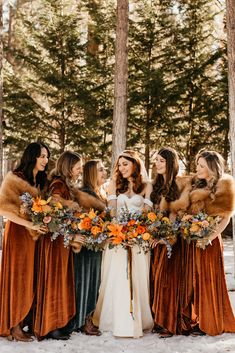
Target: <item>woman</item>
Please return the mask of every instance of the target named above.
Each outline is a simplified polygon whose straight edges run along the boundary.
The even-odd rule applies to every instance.
[[[193,273],[190,275],[194,278],[192,287],[187,286],[187,296],[184,303],[193,304],[194,311],[189,310],[188,313],[192,312],[197,317],[197,325],[193,330],[192,335],[199,335],[208,334],[213,336],[227,332],[235,332],[235,319],[230,302],[226,285],[223,258],[221,233],[227,225],[234,209],[235,197],[234,181],[232,177],[224,173],[224,162],[222,156],[218,153],[214,151],[202,151],[196,157],[196,174],[192,181],[193,188],[190,194],[190,202],[189,213],[197,214],[200,210],[211,216],[220,216],[221,220],[212,233],[209,238],[211,245],[207,245],[204,251],[201,246],[206,245],[205,240],[198,241],[196,246],[191,245],[191,253],[193,253]],[[190,264],[189,269],[192,269]],[[185,307],[185,313],[187,308]]]
[[[76,315],[73,321],[75,325],[75,330],[80,330],[88,335],[99,335],[102,333],[92,323],[91,315],[95,308],[97,300],[100,281],[100,273],[102,253],[89,250],[85,247],[82,247],[81,252],[74,256],[75,285],[76,291]],[[106,181],[107,174],[102,161],[98,159],[94,159],[85,163],[83,170],[83,184],[82,191],[91,195],[100,200],[103,204],[103,208],[105,208],[106,195],[101,192],[101,187]]]
[[[37,294],[37,303],[35,317],[34,331],[39,340],[45,337],[56,339],[67,340],[69,336],[64,328],[76,313],[75,295],[74,276],[73,259],[71,248],[68,249],[64,247],[63,238],[59,236],[56,240],[52,241],[49,233],[40,240],[39,251],[38,271]],[[55,169],[51,175],[51,182],[49,188],[52,197],[67,206],[73,209],[79,209],[79,205],[89,208],[92,207],[100,208],[100,201],[80,191],[76,187],[76,183],[78,178],[82,171],[82,162],[81,157],[77,152],[65,151],[57,160]],[[82,237],[77,236],[79,242],[83,242]]]
[[[157,332],[163,338],[170,337],[174,334],[179,333],[183,333],[187,328],[183,326],[180,320],[180,298],[182,289],[181,282],[181,260],[182,256],[181,247],[181,240],[178,238],[173,246],[171,257],[167,258],[167,249],[162,240],[153,243],[154,248],[152,272],[153,298],[152,310],[154,315],[154,327],[153,332]],[[165,212],[170,219],[174,219],[178,211],[182,210],[186,210],[189,204],[189,191],[191,187],[190,178],[177,176],[179,169],[178,156],[176,151],[173,148],[167,147],[159,150],[156,157],[156,170],[157,174],[153,184],[153,191],[151,194],[151,199],[154,205],[155,211]]]
[[[101,330],[108,331],[112,331],[114,336],[127,337],[139,337],[143,335],[143,330],[152,328],[152,318],[149,300],[149,277],[150,255],[146,254],[136,245],[131,248],[132,266],[132,277],[127,276],[127,269],[130,269],[128,261],[128,250],[123,249],[120,245],[113,249],[107,247],[103,255],[101,277],[101,286],[96,309],[94,315],[93,321]],[[149,209],[152,204],[149,198],[152,188],[151,184],[144,179],[147,174],[136,152],[130,150],[126,150],[119,155],[115,168],[114,178],[109,187],[108,194],[108,203],[115,208],[119,212],[121,208],[126,207],[131,211],[138,211],[144,208]],[[133,286],[132,291],[130,286],[132,283]]]
[[[46,227],[34,224],[23,217],[20,213],[20,197],[23,193],[27,192],[36,197],[44,188],[47,181],[46,171],[49,155],[49,150],[43,143],[32,143],[27,146],[24,152],[19,165],[14,171],[8,173],[2,183],[0,191],[0,214],[8,219],[5,229],[2,252],[2,260],[0,280],[0,335],[13,339],[21,341],[32,341],[32,337],[23,331],[24,322],[30,315],[35,295],[34,272],[35,248],[36,244],[35,239],[41,234],[46,233]]]

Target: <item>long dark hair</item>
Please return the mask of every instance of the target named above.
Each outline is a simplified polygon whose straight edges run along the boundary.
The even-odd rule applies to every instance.
[[[179,198],[179,190],[175,180],[179,170],[179,164],[178,155],[176,151],[172,148],[168,147],[164,147],[158,151],[158,155],[159,155],[166,160],[166,180],[164,181],[163,175],[157,174],[155,179],[153,183],[153,190],[150,196],[151,200],[154,204],[159,204],[162,196],[164,196],[167,202],[173,201]]]
[[[40,157],[42,148],[46,149],[48,154],[48,158],[50,157],[50,153],[48,147],[43,143],[35,142],[29,144],[24,151],[19,164],[15,169],[16,170],[12,171],[16,173],[21,172],[26,180],[33,186],[34,186],[34,181],[33,170],[36,164],[38,158]],[[44,171],[38,171],[38,172],[36,176],[36,187],[40,186],[41,191],[45,186],[47,181],[47,175],[46,171],[47,169],[47,165]]]
[[[119,156],[117,161],[115,165],[115,169],[116,189],[116,194],[118,195],[124,193],[128,190],[128,187],[129,183],[127,179],[123,177],[119,169],[118,163],[120,158],[123,158],[133,163],[133,168],[131,176],[133,180],[133,191],[138,194],[140,194],[144,188],[146,184],[143,182],[141,174],[141,165],[139,157],[137,152],[132,150],[124,150]]]

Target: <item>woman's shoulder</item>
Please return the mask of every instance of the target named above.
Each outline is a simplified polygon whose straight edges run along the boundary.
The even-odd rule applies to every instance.
[[[223,192],[227,193],[231,192],[235,192],[235,182],[233,176],[230,175],[226,173],[218,180],[216,187],[216,192]]]
[[[192,184],[194,176],[195,175],[180,175],[182,176],[177,176],[175,180],[176,184],[180,191],[182,191],[186,189],[191,189]]]

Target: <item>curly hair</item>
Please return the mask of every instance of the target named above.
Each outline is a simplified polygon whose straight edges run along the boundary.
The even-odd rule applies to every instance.
[[[208,183],[208,181],[204,179],[200,179],[196,176],[193,178],[192,183],[193,189],[200,188],[208,188],[214,193],[216,189],[216,186],[218,181],[222,176],[224,172],[224,170],[225,162],[223,158],[218,152],[214,151],[205,150],[201,150],[196,156],[195,161],[197,165],[199,159],[202,158],[206,160],[207,166],[211,173],[212,177],[210,181]]]
[[[129,161],[133,162],[133,167],[131,175],[131,177],[133,181],[133,189],[134,193],[139,194],[142,192],[146,184],[143,182],[141,172],[141,166],[140,159],[136,151],[130,150],[124,150],[119,156],[115,165],[114,171],[114,177],[116,181],[116,193],[117,195],[122,194],[128,191],[128,187],[129,181],[125,178],[124,178],[119,170],[119,160],[120,158],[124,158]]]
[[[159,204],[162,196],[164,196],[167,202],[173,201],[179,198],[179,190],[175,180],[179,170],[179,162],[177,152],[172,148],[168,147],[164,147],[158,151],[158,155],[159,155],[166,160],[166,177],[165,181],[163,175],[157,174],[153,183],[153,190],[150,196],[151,201],[155,204]]]

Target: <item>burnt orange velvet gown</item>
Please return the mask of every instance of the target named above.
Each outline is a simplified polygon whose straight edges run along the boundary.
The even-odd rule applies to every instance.
[[[34,327],[34,332],[36,337],[40,338],[47,335],[50,331],[64,327],[76,313],[75,294],[74,277],[73,258],[71,250],[64,247],[63,243],[63,239],[60,235],[56,240],[52,241],[51,241],[50,234],[41,237],[39,242],[38,263],[38,276],[37,285],[36,308]],[[63,198],[68,200],[70,197],[69,190],[64,182],[58,178],[51,183],[50,188],[52,190],[52,194],[58,194]]]
[[[34,261],[35,247],[36,243],[25,227],[14,223],[10,221],[7,221],[3,240],[2,257],[2,261],[0,277],[0,336],[8,336],[10,333],[10,329],[16,326],[23,321],[29,312],[32,306],[35,292],[34,287]]]
[[[167,258],[167,250],[165,245],[158,244],[154,250],[154,257],[152,269],[153,300],[152,307],[154,322],[154,324],[163,328],[174,334],[186,334],[190,327],[181,311],[182,305],[182,292],[185,290],[182,278],[182,240],[178,237],[176,244],[173,245],[171,257]]]
[[[205,250],[195,247],[194,274],[193,288],[194,292],[194,298],[193,303],[195,312],[200,329],[206,333],[213,336],[221,334],[225,332],[235,333],[235,319],[231,305],[227,289],[225,276],[223,255],[221,245],[219,238],[215,238],[212,243],[212,246],[208,245]]]

